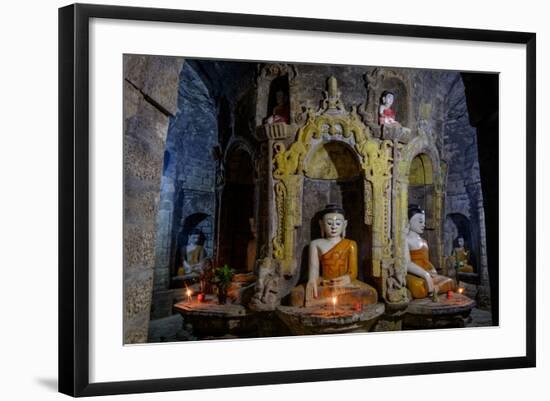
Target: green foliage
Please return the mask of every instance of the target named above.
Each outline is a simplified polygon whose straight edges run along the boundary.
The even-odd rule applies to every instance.
[[[229,287],[233,277],[234,273],[233,269],[230,268],[226,263],[223,267],[218,267],[214,269],[214,275],[213,282],[220,288],[225,288]]]

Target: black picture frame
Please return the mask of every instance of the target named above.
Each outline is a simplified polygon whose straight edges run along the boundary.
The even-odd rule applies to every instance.
[[[59,391],[72,396],[88,396],[258,385],[411,375],[535,367],[536,363],[536,259],[535,193],[536,97],[536,34],[532,33],[347,21],[163,9],[76,4],[59,9]],[[176,378],[115,382],[89,383],[89,264],[89,139],[89,69],[89,23],[91,18],[166,22],[229,26],[392,36],[522,44],[526,49],[526,144],[527,154],[526,267],[526,355],[519,357],[340,368]]]

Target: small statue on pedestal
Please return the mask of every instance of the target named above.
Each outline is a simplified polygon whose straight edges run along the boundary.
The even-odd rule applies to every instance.
[[[394,104],[395,97],[394,93],[389,91],[384,91],[381,98],[381,103],[378,110],[379,116],[379,123],[381,126],[385,125],[389,125],[398,124],[395,118],[397,113],[390,107]]]

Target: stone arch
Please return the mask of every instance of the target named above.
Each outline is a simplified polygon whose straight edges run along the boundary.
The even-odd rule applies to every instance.
[[[423,180],[426,194],[423,206],[426,212],[426,226],[428,230],[425,232],[430,248],[430,259],[437,268],[444,268],[442,234],[443,230],[442,223],[443,188],[444,184],[443,170],[438,150],[431,140],[424,131],[420,130],[417,135],[402,149],[397,170],[396,185],[396,206],[395,233],[398,238],[397,246],[402,248],[395,252],[403,255],[404,240],[398,233],[403,232],[404,228],[408,224],[407,209],[408,205],[411,200],[410,191],[411,168],[421,166],[423,170]],[[414,176],[413,181],[413,186],[418,178]]]
[[[315,179],[351,179],[361,176],[361,161],[358,154],[348,142],[334,139],[319,142],[318,144],[312,146],[305,158],[304,176]]]

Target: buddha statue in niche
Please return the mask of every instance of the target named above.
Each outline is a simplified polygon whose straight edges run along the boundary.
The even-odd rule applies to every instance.
[[[435,268],[429,260],[429,250],[427,242],[421,235],[424,231],[425,227],[425,214],[423,210],[416,205],[409,205],[408,211],[409,225],[408,232],[405,239],[405,256],[407,267],[407,287],[411,292],[412,296],[417,299],[431,296],[435,293],[442,293],[455,289],[455,284],[451,278],[438,274]]]
[[[358,267],[357,246],[356,242],[345,238],[345,232],[347,225],[343,209],[337,205],[329,204],[321,213],[320,223],[322,238],[313,240],[309,246],[308,283],[295,287],[291,292],[290,298],[292,306],[309,306],[330,304],[333,296],[337,297],[338,305],[343,306],[349,305],[356,308],[360,308],[364,305],[377,303],[377,293],[374,288],[363,282],[357,280]]]
[[[196,275],[198,278],[204,266],[204,262],[207,257],[204,245],[205,237],[201,230],[195,228],[190,231],[188,238],[187,245],[181,249],[182,259],[182,265],[177,271],[178,276],[191,275]]]
[[[473,273],[474,271],[473,267],[469,264],[470,258],[470,251],[465,248],[465,243],[463,237],[459,236],[457,239],[457,246],[453,250],[452,255],[455,259],[455,265],[457,273]]]
[[[379,116],[379,125],[391,125],[398,124],[395,118],[397,113],[390,107],[394,104],[395,97],[394,93],[390,91],[384,91],[381,97],[381,101],[378,112]]]
[[[272,110],[272,114],[265,119],[265,123],[269,124],[278,123],[283,123],[288,124],[290,120],[290,109],[287,95],[285,93],[283,90],[278,90],[275,94],[275,98],[276,104]]]

